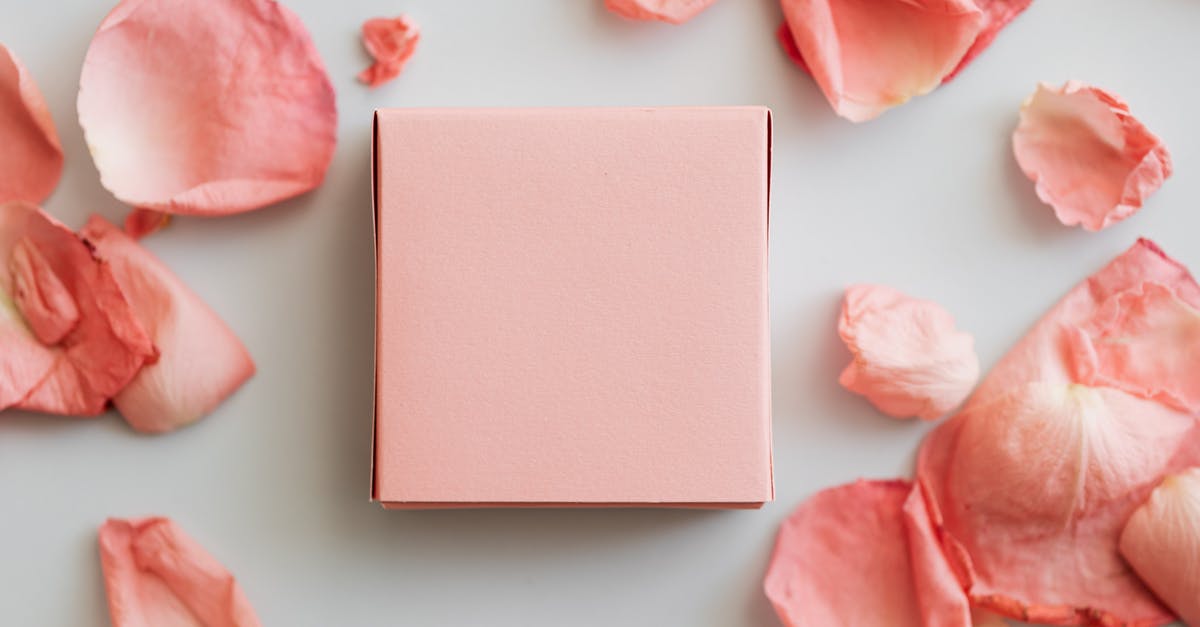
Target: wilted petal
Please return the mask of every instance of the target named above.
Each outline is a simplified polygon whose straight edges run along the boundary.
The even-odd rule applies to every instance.
[[[643,20],[656,20],[676,24],[680,24],[691,19],[713,4],[717,0],[605,0],[605,6],[611,11],[628,19]]]
[[[17,308],[41,344],[52,345],[59,343],[78,323],[80,314],[73,297],[55,273],[43,255],[28,237],[22,237],[12,248],[9,258],[9,271],[12,277],[12,296]]]
[[[1164,143],[1131,115],[1127,104],[1111,93],[1071,80],[1059,89],[1042,83],[1022,107],[1020,123],[1013,136],[1013,149],[1018,163],[1027,176],[1035,182],[1038,198],[1053,207],[1058,218],[1065,226],[1081,225],[1088,230],[1096,231],[1127,218],[1141,208],[1144,199],[1157,190],[1172,172],[1171,160]]]
[[[128,383],[143,364],[154,359],[154,347],[130,308],[108,267],[95,259],[86,245],[72,232],[34,206],[24,203],[0,204],[0,259],[4,259],[0,291],[12,295],[36,282],[41,289],[57,293],[56,299],[69,298],[76,309],[74,313],[37,313],[32,303],[35,299],[27,294],[21,297],[29,301],[20,308],[35,314],[36,323],[49,338],[65,325],[62,320],[75,320],[59,343],[47,348],[52,354],[54,364],[16,404],[19,408],[63,415],[86,416],[101,413],[110,399]],[[27,270],[22,279],[10,274],[15,256],[18,270],[32,263],[41,279],[31,279]],[[25,345],[22,352],[27,354],[31,347]],[[28,261],[29,255],[36,257],[36,262]]]
[[[395,18],[374,18],[366,21],[362,28],[362,37],[365,48],[375,61],[372,65],[358,75],[358,79],[372,87],[377,87],[397,77],[409,59],[414,53],[420,38],[419,26],[409,17],[403,15]]]
[[[99,530],[100,555],[113,627],[254,627],[261,625],[235,578],[172,520],[156,517],[141,519],[109,519]]]
[[[912,298],[890,288],[879,286],[856,286],[847,290],[839,323],[839,333],[855,359],[841,374],[840,383],[851,391],[864,395],[882,412],[897,418],[918,417],[931,421],[948,413],[966,398],[979,377],[979,364],[972,335],[956,330],[952,316],[937,304]]]
[[[118,410],[136,430],[148,432],[165,432],[193,422],[209,413],[253,375],[256,368],[244,346],[219,317],[168,269],[135,241],[102,218],[94,215],[83,231],[83,236],[95,249],[96,255],[108,265],[141,323],[149,333],[160,353],[157,363],[144,367],[130,383],[116,395],[114,401]]]
[[[1149,587],[1189,625],[1200,625],[1200,469],[1193,468],[1177,475],[1168,476],[1143,505],[1131,516],[1120,537],[1120,552]]]
[[[17,200],[38,203],[50,195],[59,180],[63,165],[63,152],[52,120],[42,95],[28,72],[8,48],[0,44],[0,202]]]
[[[124,0],[104,20],[91,44],[83,65],[78,103],[80,121],[104,186],[121,200],[136,207],[180,214],[219,215],[254,209],[309,191],[321,183],[335,146],[336,112],[333,90],[320,57],[298,17],[274,0],[208,0],[200,3],[171,0]]]
[[[807,63],[816,81],[837,114],[852,121],[864,121],[875,117],[887,109],[932,90],[955,69],[984,27],[984,15],[972,0],[782,0],[783,10],[799,54]]]
[[[1077,376],[1085,383],[1115,387],[1136,395],[1161,401],[1178,409],[1196,414],[1200,413],[1200,312],[1177,297],[1171,288],[1157,283],[1145,283],[1140,288],[1113,295],[1101,308],[1096,317],[1072,336]]]
[[[0,264],[0,411],[20,402],[53,368],[57,360],[56,352],[39,342],[19,311],[13,299],[14,283],[12,275],[4,264]],[[17,244],[24,237],[29,211],[34,210],[23,205],[0,205],[0,261],[10,257]]]

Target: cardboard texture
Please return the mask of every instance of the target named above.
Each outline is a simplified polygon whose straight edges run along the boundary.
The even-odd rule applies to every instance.
[[[771,113],[762,107],[644,109],[395,109],[375,113],[374,173],[377,262],[376,395],[372,498],[391,508],[599,506],[757,507],[772,499],[767,251]]]

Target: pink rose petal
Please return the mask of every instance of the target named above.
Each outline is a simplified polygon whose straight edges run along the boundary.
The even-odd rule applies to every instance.
[[[717,0],[605,0],[605,5],[607,9],[625,18],[637,20],[656,20],[674,24],[681,24],[691,19],[712,5]]]
[[[74,416],[96,415],[104,410],[111,397],[124,388],[143,365],[155,358],[154,348],[107,267],[94,258],[90,249],[72,232],[34,206],[23,203],[0,204],[0,288],[15,305],[2,317],[22,323],[21,310],[31,316],[29,339],[60,340],[51,344],[37,343],[43,350],[38,363],[48,351],[54,364],[14,404],[22,409]],[[21,339],[19,353],[30,355],[36,348]],[[35,373],[26,370],[22,376],[22,388]],[[11,329],[4,334],[14,341],[21,334]]]
[[[1020,122],[1013,136],[1013,149],[1017,162],[1028,177],[1035,182],[1038,198],[1053,207],[1059,220],[1067,226],[1080,225],[1091,231],[1101,230],[1132,215],[1142,207],[1144,199],[1156,191],[1172,173],[1171,159],[1163,142],[1131,115],[1128,105],[1111,93],[1071,80],[1059,89],[1042,83],[1022,107]]]
[[[1174,296],[1193,307],[1200,302],[1200,289],[1187,270],[1144,239],[1062,299],[982,382],[962,413],[933,431],[923,444],[918,461],[918,474],[943,551],[973,604],[1022,621],[1060,625],[1163,624],[1171,617],[1117,554],[1117,538],[1126,519],[1165,474],[1195,463],[1200,454],[1200,427],[1190,413],[1113,388],[1084,386],[1075,376],[1072,339],[1091,324],[1116,294],[1141,294],[1148,283],[1169,287]]]
[[[945,415],[963,402],[979,378],[979,364],[972,335],[956,330],[953,317],[936,303],[911,298],[893,289],[881,286],[855,286],[846,291],[838,332],[855,358],[842,374],[839,382],[849,390],[867,397],[881,412],[897,418],[918,417],[929,421]]]
[[[107,264],[126,295],[141,323],[149,332],[160,352],[158,363],[144,367],[130,383],[116,395],[114,401],[118,410],[135,429],[145,432],[165,432],[193,422],[212,411],[255,373],[255,366],[243,345],[220,318],[159,261],[127,235],[98,216],[94,216],[83,230],[83,237],[94,247],[97,256]]]
[[[51,371],[58,360],[58,353],[40,342],[24,318],[14,300],[14,279],[5,260],[10,259],[19,242],[23,242],[30,215],[37,209],[21,203],[0,204],[0,410],[13,406],[26,397]]]
[[[148,209],[133,209],[126,217],[124,221],[125,232],[134,239],[140,239],[164,228],[170,223],[171,214]]]
[[[837,114],[854,122],[872,119],[888,109],[934,89],[956,68],[985,26],[984,14],[972,0],[782,0],[783,10],[797,50],[813,73],[814,78]]]
[[[372,87],[377,87],[396,78],[415,51],[420,38],[420,31],[418,25],[406,15],[393,18],[374,18],[366,21],[362,28],[362,38],[365,47],[374,60],[373,64],[357,76],[360,81]]]
[[[1200,415],[1200,311],[1180,299],[1170,287],[1148,281],[1139,288],[1114,295],[1103,304],[1094,319],[1071,336],[1076,376],[1087,384],[1115,387],[1144,398],[1154,399],[1186,412]]]
[[[0,202],[19,200],[37,204],[49,196],[57,184],[63,168],[63,151],[47,106],[38,88],[25,68],[9,49],[0,44]]]
[[[140,519],[109,519],[99,530],[100,555],[113,627],[258,627],[260,622],[234,577],[174,522],[164,517]]]
[[[923,541],[910,544],[910,538],[925,538],[930,526],[914,530],[909,526],[925,515],[920,505],[913,502],[913,485],[904,481],[861,481],[822,491],[805,502],[782,524],[763,588],[783,623],[789,627],[839,625],[862,627],[967,627],[971,619],[964,594],[947,577],[924,583],[915,580],[947,568],[935,544]]]
[[[105,18],[90,46],[82,70],[78,107],[80,121],[104,186],[119,199],[136,207],[177,214],[220,215],[255,209],[308,191],[320,184],[332,156],[336,137],[335,96],[322,62],[305,28],[292,12],[274,0],[207,0],[203,2],[168,0],[124,0]]]
[[[1147,501],[1131,516],[1120,537],[1120,552],[1149,587],[1189,625],[1200,625],[1200,468],[1193,468],[1179,474],[1167,477],[1153,492]]]

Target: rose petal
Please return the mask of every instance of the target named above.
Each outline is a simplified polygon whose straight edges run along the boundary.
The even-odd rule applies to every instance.
[[[38,313],[31,303],[36,299],[27,293],[15,298],[26,301],[23,310],[36,314],[34,325],[50,338],[70,322],[70,329],[56,345],[46,348],[52,355],[53,365],[16,404],[19,408],[50,413],[77,416],[95,415],[103,411],[110,399],[130,381],[143,364],[154,359],[155,351],[145,331],[135,317],[107,266],[96,260],[86,245],[72,232],[34,206],[24,203],[0,204],[0,260],[6,261],[0,268],[0,290],[8,294],[30,289],[30,283],[38,283],[43,290],[66,290],[54,298],[69,298],[76,309],[73,313]],[[38,260],[35,264],[42,279],[12,277],[9,269],[29,262],[20,261],[31,249]],[[27,342],[22,344],[23,355],[33,349]]]
[[[934,526],[925,496],[919,486],[914,486],[910,491],[903,505],[903,516],[909,544],[910,559],[912,563],[913,581],[916,595],[926,627],[987,624],[989,620],[985,614],[976,615],[971,611],[963,588],[942,550],[942,541],[939,530]]]
[[[16,200],[38,203],[50,195],[59,180],[63,165],[63,151],[52,120],[42,95],[26,69],[9,49],[0,44],[0,148],[0,202]]]
[[[810,68],[816,81],[837,114],[852,121],[865,121],[916,96],[929,92],[954,70],[982,31],[985,17],[972,0],[782,0],[783,9],[797,49]]]
[[[0,410],[16,405],[52,370],[57,360],[56,352],[40,343],[24,319],[13,299],[13,278],[7,268],[7,264],[0,264]],[[15,247],[24,237],[30,212],[36,211],[23,204],[0,205],[0,261],[10,258]]]
[[[165,432],[193,422],[209,413],[254,374],[256,368],[245,348],[223,321],[158,260],[128,236],[102,218],[93,216],[83,231],[83,236],[95,249],[97,256],[108,264],[142,324],[150,334],[161,354],[157,363],[145,367],[114,399],[116,407],[135,429],[145,432]]]
[[[135,239],[139,239],[158,231],[170,224],[171,214],[148,209],[134,209],[125,217],[124,228],[126,233]]]
[[[333,89],[313,42],[296,15],[274,0],[209,0],[201,3],[172,0],[124,0],[105,18],[89,48],[82,70],[78,107],[80,121],[104,186],[121,200],[136,207],[178,214],[219,215],[255,209],[311,190],[321,183],[335,147],[336,111]]]
[[[712,5],[717,0],[605,0],[605,5],[607,9],[623,17],[636,20],[656,20],[676,24],[681,24],[691,19]]]
[[[1170,287],[1148,281],[1138,289],[1119,293],[1109,298],[1091,322],[1079,328],[1079,333],[1071,335],[1076,377],[1088,384],[1115,387],[1142,397],[1154,399],[1186,412],[1200,415],[1200,312],[1176,296]]]
[[[1013,136],[1013,149],[1017,162],[1028,177],[1036,183],[1036,193],[1042,201],[1052,206],[1059,220],[1067,226],[1080,225],[1091,232],[1103,229],[1130,216],[1140,209],[1145,198],[1155,192],[1172,173],[1171,159],[1163,142],[1131,115],[1128,105],[1111,93],[1071,80],[1058,89],[1041,82],[1034,94],[1022,105],[1020,122]]]
[[[935,303],[911,298],[893,289],[881,286],[856,286],[847,290],[839,323],[839,333],[855,359],[841,374],[840,383],[849,390],[867,397],[881,412],[897,418],[918,416],[929,421],[943,416],[963,402],[978,379],[979,367],[972,336],[956,329],[951,315]]]
[[[396,78],[415,51],[420,38],[419,26],[407,16],[402,15],[395,18],[374,18],[366,21],[362,28],[362,38],[365,47],[374,60],[373,64],[357,76],[360,81],[372,87],[377,87]]]
[[[164,517],[140,519],[109,519],[99,530],[99,546],[112,623],[114,627],[160,627],[164,626],[229,627],[252,627],[261,625],[239,585],[231,574],[175,523]]]
[[[50,266],[47,260],[27,236],[16,241],[9,258],[9,270],[12,277],[13,301],[41,344],[52,345],[59,343],[78,324],[80,313],[74,299]]]
[[[925,515],[911,484],[905,481],[862,481],[822,491],[803,503],[782,525],[764,584],[765,591],[783,622],[790,627],[813,625],[853,625],[857,627],[964,627],[970,624],[970,615],[962,589],[945,577],[928,582],[914,581],[948,568],[935,545],[922,541],[910,544],[910,538],[921,540],[930,526],[914,530],[910,525]]]
[[[1200,469],[1192,468],[1180,474],[1167,477],[1142,506],[1131,516],[1120,537],[1120,552],[1151,589],[1189,625],[1200,625],[1200,517]]]
[[[1163,475],[1200,460],[1200,429],[1192,415],[1115,389],[1085,387],[1074,376],[1071,340],[1116,294],[1140,292],[1148,282],[1168,286],[1176,297],[1194,307],[1200,300],[1200,288],[1185,270],[1152,243],[1145,239],[1074,289],[1039,322],[980,385],[962,413],[933,431],[922,445],[917,474],[926,494],[934,527],[941,535],[943,550],[973,603],[1013,618],[1049,624],[1163,624],[1170,616],[1117,555],[1117,537],[1126,518]]]

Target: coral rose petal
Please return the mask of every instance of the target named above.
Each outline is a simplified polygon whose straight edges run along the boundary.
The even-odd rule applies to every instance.
[[[991,44],[1000,31],[1032,4],[1032,0],[976,0],[976,4],[983,13],[984,21],[980,32],[973,43],[955,69],[942,82],[948,82],[958,75],[962,70]]]
[[[930,420],[946,415],[965,399],[978,379],[979,367],[972,335],[956,330],[952,316],[937,304],[912,298],[890,288],[879,286],[856,286],[847,290],[839,323],[839,334],[854,355],[854,360],[841,374],[840,383],[849,390],[867,397],[882,412],[897,418],[917,417]]]
[[[366,21],[362,28],[362,38],[365,47],[374,60],[373,64],[357,76],[360,81],[372,87],[377,87],[396,78],[415,51],[420,38],[419,26],[410,17],[402,16],[395,18],[374,18]]]
[[[134,239],[139,239],[165,228],[170,222],[171,214],[148,209],[133,209],[126,217],[124,221],[125,232]]]
[[[1059,220],[1067,226],[1079,225],[1093,231],[1103,229],[1132,215],[1142,207],[1144,199],[1157,190],[1172,173],[1171,159],[1164,144],[1130,113],[1128,105],[1110,93],[1072,80],[1059,89],[1042,83],[1022,107],[1019,125],[1013,135],[1013,149],[1017,162],[1028,177],[1035,182],[1038,197],[1053,208]]]
[[[232,575],[174,522],[164,517],[140,519],[109,519],[99,530],[100,555],[113,627],[258,627],[260,623],[242,590]]]
[[[1169,623],[1170,615],[1117,555],[1117,540],[1124,521],[1165,474],[1200,461],[1200,429],[1192,413],[1112,387],[1088,387],[1078,378],[1074,364],[1077,338],[1096,323],[1114,302],[1145,294],[1147,285],[1168,287],[1172,296],[1193,309],[1200,303],[1200,288],[1187,271],[1148,240],[1143,240],[1066,295],[988,375],[960,414],[933,431],[921,447],[917,471],[944,554],[974,604],[1004,615],[1032,622],[1064,625],[1155,624]],[[1138,327],[1138,335],[1148,333],[1148,327]]]
[[[982,31],[984,15],[972,0],[782,0],[783,11],[799,54],[807,63],[816,81],[837,114],[852,121],[863,121],[876,117],[884,111],[934,89],[955,68]]]
[[[53,345],[38,343],[52,354],[53,365],[16,404],[19,408],[49,413],[80,416],[102,413],[110,399],[127,385],[143,364],[154,359],[155,350],[106,265],[95,259],[90,249],[71,231],[31,204],[9,203],[0,207],[0,259],[4,260],[1,287],[16,303],[11,313],[30,316],[30,337],[48,340],[59,338]],[[27,353],[32,348],[25,343],[22,350]]]
[[[0,202],[19,200],[38,204],[50,195],[59,180],[63,165],[63,151],[52,120],[42,95],[26,69],[9,49],[0,44]]]
[[[691,19],[712,5],[717,0],[605,0],[605,5],[607,9],[625,18],[637,20],[656,20],[676,24],[681,24]]]
[[[336,111],[333,88],[311,39],[296,15],[274,0],[211,0],[204,2],[179,2],[175,0],[124,0],[104,19],[89,48],[82,71],[78,104],[80,121],[104,186],[121,200],[136,207],[177,214],[220,215],[255,209],[308,191],[320,184],[332,156],[336,137]]]
[[[95,249],[96,255],[108,265],[141,323],[148,331],[160,353],[158,362],[144,367],[114,399],[117,408],[134,429],[145,432],[165,432],[193,422],[209,413],[254,374],[256,368],[246,349],[220,318],[157,259],[127,235],[101,218],[93,217],[83,231],[83,236]]]
[[[1149,587],[1189,625],[1200,625],[1200,517],[1200,469],[1193,468],[1179,474],[1167,477],[1142,506],[1131,516],[1120,537],[1120,552]]]
[[[1180,299],[1169,287],[1155,283],[1144,283],[1141,288],[1113,295],[1101,308],[1094,319],[1072,336],[1077,377],[1085,383],[1115,387],[1136,395],[1157,400],[1193,414],[1200,413],[1200,311]]]
[[[985,624],[986,620],[973,618],[963,587],[942,550],[942,543],[938,530],[934,526],[925,495],[919,486],[914,486],[907,497],[903,506],[903,515],[908,537],[916,595],[926,627]]]
[[[58,359],[56,351],[42,344],[37,338],[14,301],[15,279],[5,261],[11,259],[19,243],[25,241],[25,234],[30,216],[37,209],[24,204],[12,203],[0,206],[0,410],[13,406],[26,397],[53,369]]]

